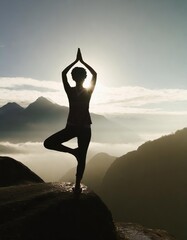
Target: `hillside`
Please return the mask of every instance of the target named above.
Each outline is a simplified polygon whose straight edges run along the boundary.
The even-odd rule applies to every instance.
[[[40,177],[30,170],[30,169],[20,162],[14,159],[13,158],[0,156],[0,187],[3,187],[16,185],[23,184],[38,183],[42,183],[43,181]]]
[[[187,184],[187,132],[187,127],[185,129],[178,131],[174,134],[160,138],[156,140],[148,142],[139,147],[137,151],[130,152],[116,160],[111,166],[105,175],[102,187],[103,198],[112,211],[114,218],[118,221],[125,221],[138,222],[146,225],[150,227],[154,227],[163,228],[167,230],[179,239],[183,240],[187,239],[186,223],[187,215],[187,194],[186,190]]]

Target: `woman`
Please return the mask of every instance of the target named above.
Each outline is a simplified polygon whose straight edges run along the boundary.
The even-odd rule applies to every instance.
[[[89,105],[90,99],[96,83],[97,75],[93,68],[83,61],[80,49],[78,49],[76,60],[63,70],[62,75],[62,79],[64,87],[68,97],[69,103],[69,113],[65,129],[62,130],[54,134],[48,138],[44,142],[44,146],[48,149],[69,153],[75,156],[77,160],[77,165],[76,180],[75,186],[72,190],[76,193],[80,193],[82,190],[80,187],[81,180],[84,172],[87,152],[91,137],[91,119],[89,111]],[[68,82],[67,75],[68,71],[79,61],[89,70],[92,75],[91,84],[89,88],[84,88],[83,84],[87,76],[85,68],[80,67],[75,67],[71,72],[73,80],[75,81],[76,85],[75,87],[71,87]],[[77,138],[78,147],[74,149],[68,147],[61,144],[77,136]]]

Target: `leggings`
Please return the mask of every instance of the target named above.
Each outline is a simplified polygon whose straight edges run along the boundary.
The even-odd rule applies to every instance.
[[[54,134],[47,138],[44,142],[44,146],[48,149],[54,150],[62,152],[66,152],[70,153],[74,155],[75,151],[78,151],[77,162],[78,160],[77,170],[76,175],[77,179],[81,180],[85,169],[85,165],[87,152],[91,137],[91,128],[89,127],[85,127],[73,126],[67,125],[64,129]],[[78,147],[76,150],[63,145],[61,144],[75,137],[77,137]]]

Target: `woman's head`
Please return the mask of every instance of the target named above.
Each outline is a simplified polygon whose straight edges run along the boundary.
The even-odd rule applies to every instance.
[[[82,83],[85,79],[87,76],[86,70],[84,68],[80,67],[77,67],[73,68],[73,69],[71,73],[73,80],[77,83]]]

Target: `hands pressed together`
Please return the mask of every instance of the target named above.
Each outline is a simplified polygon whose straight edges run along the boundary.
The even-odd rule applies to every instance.
[[[83,60],[80,48],[78,48],[78,49],[75,61],[73,62],[62,71],[62,78],[64,82],[67,82],[67,78],[66,75],[67,73],[73,66],[74,65],[79,61],[90,71],[93,76],[92,81],[94,82],[93,84],[94,86],[96,81],[97,75],[97,74],[93,68]]]
[[[76,59],[76,61],[84,62],[83,61],[83,60],[80,48],[78,48]]]

